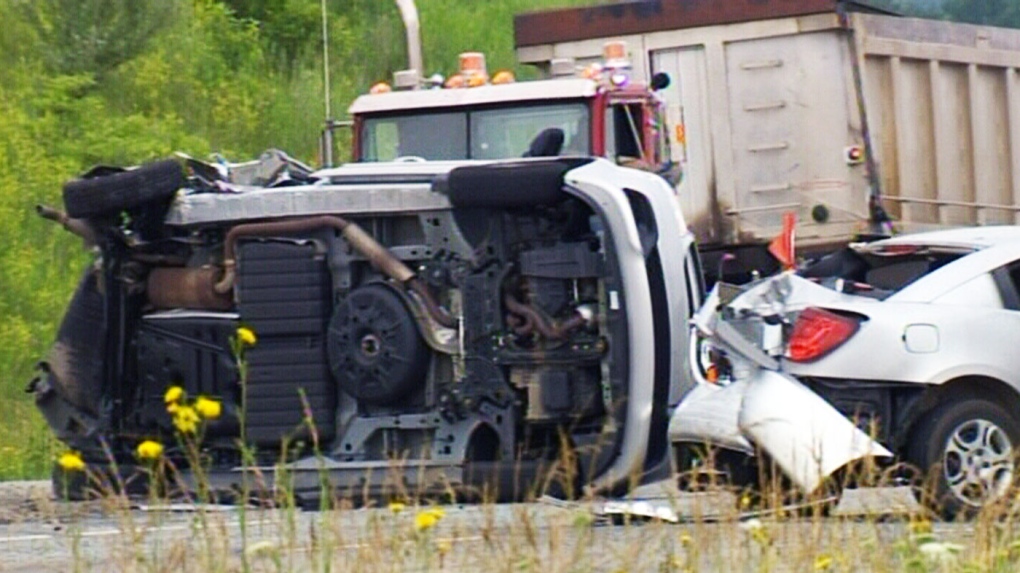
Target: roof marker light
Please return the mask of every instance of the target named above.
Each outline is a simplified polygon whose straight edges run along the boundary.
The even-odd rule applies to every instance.
[[[495,85],[504,84],[515,83],[515,76],[511,71],[507,70],[501,70],[495,74],[492,78],[491,83]]]
[[[583,78],[595,81],[600,81],[602,77],[603,67],[600,63],[592,63],[584,68],[582,72],[582,76]]]
[[[478,52],[467,52],[459,54],[459,74],[465,78],[466,84],[470,87],[474,87],[488,83],[488,77],[485,59],[485,54]]]
[[[460,74],[454,74],[447,78],[443,86],[449,89],[461,88],[466,87],[466,80],[464,76]]]
[[[370,94],[375,95],[387,93],[391,92],[392,90],[391,86],[386,82],[378,82],[371,87],[369,91]]]
[[[618,40],[606,42],[603,46],[603,63],[605,67],[614,69],[631,67],[631,63],[628,58],[627,51],[627,42]]]

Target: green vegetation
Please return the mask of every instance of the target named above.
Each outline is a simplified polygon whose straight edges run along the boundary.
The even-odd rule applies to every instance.
[[[1015,0],[863,0],[868,3],[906,15],[933,18],[987,25],[1020,28],[1020,1]]]
[[[39,477],[48,473],[55,449],[46,426],[23,390],[32,375],[34,362],[45,354],[74,285],[91,257],[73,236],[33,215],[37,202],[60,206],[61,183],[97,164],[129,165],[164,157],[177,150],[202,158],[215,151],[233,160],[246,160],[273,146],[317,165],[317,135],[324,117],[321,4],[314,0],[162,0],[156,3],[127,0],[0,0],[0,164],[0,342],[0,479]],[[350,101],[373,83],[406,66],[403,28],[394,2],[374,0],[328,0],[331,106],[340,118]],[[501,0],[495,1],[419,0],[427,72],[452,73],[458,51],[485,50],[492,70],[513,66],[512,15],[525,10],[592,2],[585,0]],[[340,158],[349,153],[343,133],[338,138]]]

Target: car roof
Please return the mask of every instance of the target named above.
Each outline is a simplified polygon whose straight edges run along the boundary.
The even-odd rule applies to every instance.
[[[1020,242],[1020,226],[988,226],[984,227],[969,227],[900,235],[895,237],[857,246],[857,250],[865,252],[875,252],[891,246],[916,246],[943,247],[959,249],[978,250],[1009,243]]]

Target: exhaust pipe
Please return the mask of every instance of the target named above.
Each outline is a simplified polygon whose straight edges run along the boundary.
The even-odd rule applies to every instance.
[[[401,13],[406,32],[409,65],[409,69],[414,70],[420,78],[424,72],[422,57],[419,16],[414,0],[396,0],[397,5]]]
[[[71,218],[64,212],[42,204],[39,204],[35,207],[37,215],[44,219],[50,220],[61,225],[70,232],[80,237],[85,243],[86,247],[91,247],[97,244],[97,235],[95,229],[84,219]]]

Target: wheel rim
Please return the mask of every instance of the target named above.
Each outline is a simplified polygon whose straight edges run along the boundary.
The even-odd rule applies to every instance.
[[[943,475],[950,491],[957,499],[971,506],[980,507],[990,500],[1003,496],[1012,484],[1015,468],[1012,443],[1007,433],[995,423],[982,419],[965,421],[952,431],[946,443],[942,465]]]

